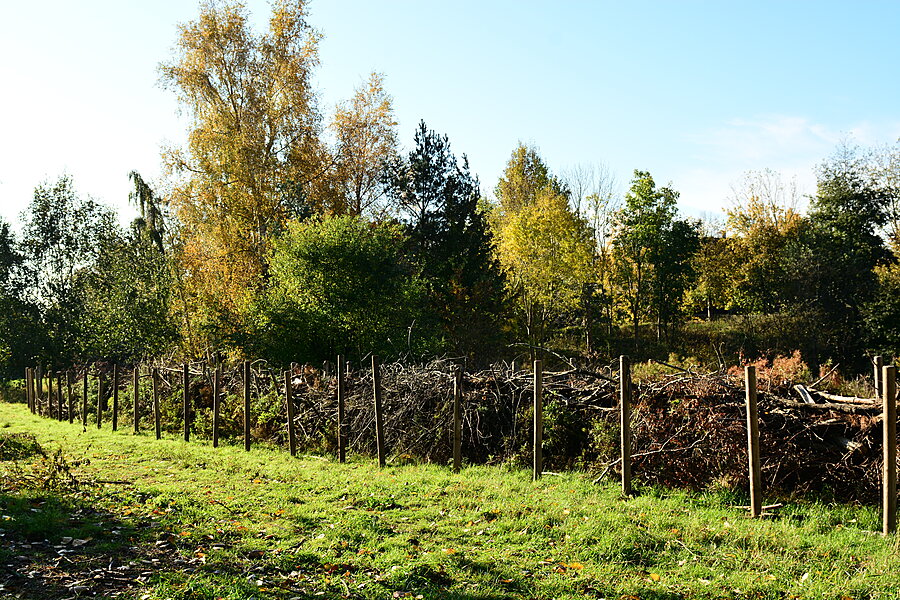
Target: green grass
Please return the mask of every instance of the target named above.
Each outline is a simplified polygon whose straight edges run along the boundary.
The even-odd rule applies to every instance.
[[[26,598],[72,597],[72,581],[109,596],[116,590],[134,598],[426,598],[485,600],[507,598],[879,598],[900,596],[898,541],[872,533],[879,528],[878,507],[828,506],[811,502],[789,504],[770,520],[750,520],[735,504],[745,500],[723,495],[643,488],[634,498],[621,498],[614,484],[593,485],[586,474],[569,473],[532,482],[527,470],[472,466],[455,475],[444,466],[402,464],[379,470],[370,459],[357,458],[344,465],[318,457],[292,458],[281,449],[226,446],[215,449],[202,440],[188,444],[178,440],[73,426],[32,416],[23,405],[0,405],[0,435],[33,433],[49,457],[61,446],[82,486],[33,487],[43,471],[53,468],[44,456],[19,452],[0,463],[4,483],[0,493],[0,564],[43,574],[43,583],[14,579]],[[107,562],[122,566],[122,582],[88,579],[76,564],[107,568]],[[61,562],[54,545],[71,548],[70,538],[87,541]]]

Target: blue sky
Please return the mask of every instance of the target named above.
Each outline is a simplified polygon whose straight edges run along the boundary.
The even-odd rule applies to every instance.
[[[770,168],[796,178],[802,192],[814,193],[814,168],[845,137],[863,145],[894,143],[900,136],[900,45],[895,42],[900,19],[900,2],[630,2],[384,1],[312,0],[310,23],[323,34],[317,83],[326,115],[374,70],[385,73],[387,89],[394,97],[402,144],[409,146],[418,120],[449,136],[454,152],[467,155],[486,192],[491,191],[518,141],[534,144],[557,173],[577,164],[606,163],[624,191],[634,169],[646,170],[681,193],[681,209],[692,215],[721,212],[744,170]],[[135,168],[151,179],[159,176],[159,146],[182,141],[185,129],[172,93],[157,87],[157,64],[170,56],[179,24],[195,16],[198,5],[188,1],[81,0],[9,4],[0,23],[0,77],[3,92],[0,96],[0,216],[11,221],[27,206],[33,186],[66,172],[73,175],[78,191],[120,208],[127,219],[128,172]],[[246,3],[262,26],[269,8],[265,1]]]

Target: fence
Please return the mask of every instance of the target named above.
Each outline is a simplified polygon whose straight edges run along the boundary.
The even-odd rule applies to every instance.
[[[386,368],[373,356],[368,378],[352,372],[343,357],[338,355],[331,386],[322,387],[316,372],[296,367],[277,375],[260,363],[245,362],[228,370],[221,364],[194,363],[181,365],[180,370],[160,365],[131,367],[131,416],[134,434],[140,433],[143,414],[151,412],[156,439],[162,436],[161,390],[181,388],[180,416],[173,413],[171,402],[166,413],[170,420],[179,419],[185,442],[197,428],[195,405],[210,409],[212,447],[218,447],[224,422],[222,401],[231,392],[241,391],[240,423],[245,451],[252,447],[252,397],[280,397],[287,417],[284,431],[290,455],[297,455],[299,418],[297,401],[319,385],[319,394],[334,395],[334,415],[320,411],[311,418],[321,421],[331,418],[337,457],[343,463],[351,445],[361,452],[372,446],[360,443],[374,427],[374,449],[380,468],[385,466],[388,452],[385,431],[393,424],[386,421],[382,373]],[[55,373],[39,367],[25,369],[25,399],[32,413],[73,423],[77,414],[83,427],[87,428],[91,413],[99,430],[108,411],[112,431],[119,429],[120,393],[123,388],[123,372],[117,364],[109,368],[100,365]],[[882,497],[884,535],[896,532],[896,369],[875,358],[876,399],[882,399],[883,440]],[[463,419],[464,373],[458,365],[449,365],[435,381],[423,381],[424,386],[447,388],[452,401],[448,415],[436,410],[434,432],[450,432],[453,471],[460,471],[463,456],[464,426],[468,426],[468,441],[473,443],[474,418]],[[744,373],[750,516],[763,516],[759,418],[757,406],[756,366],[746,366]],[[619,419],[619,457],[622,494],[632,494],[632,415],[633,385],[628,357],[621,356],[616,380],[601,374],[595,374],[618,388],[616,412]],[[541,361],[535,361],[531,374],[532,406],[531,447],[534,480],[545,474],[543,461],[544,431],[544,382],[560,374],[544,373]],[[347,409],[347,382],[369,390],[374,415]],[[90,377],[96,381],[96,403],[89,403]],[[77,381],[82,383],[80,410],[76,410]],[[236,430],[233,414],[229,431]],[[312,411],[316,406],[307,402],[305,408]],[[349,442],[353,434],[357,443]]]

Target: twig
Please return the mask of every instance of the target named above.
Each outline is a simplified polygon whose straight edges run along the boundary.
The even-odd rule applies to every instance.
[[[650,359],[648,362],[651,364],[655,363],[682,372],[694,375],[694,373],[688,369],[687,369],[658,360],[654,359]]]
[[[662,447],[656,450],[655,450],[632,454],[631,459],[638,458],[664,453],[685,451],[694,448],[706,439],[707,435],[705,435],[688,446],[669,449]],[[596,478],[592,482],[592,484],[598,484],[606,475],[606,474],[612,467],[621,462],[621,457],[605,465],[604,471]]]
[[[838,363],[824,375],[814,382],[806,386],[809,388],[813,388],[831,375],[841,364]]]

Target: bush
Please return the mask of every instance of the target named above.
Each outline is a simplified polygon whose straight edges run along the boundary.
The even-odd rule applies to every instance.
[[[426,311],[426,287],[403,256],[404,237],[399,228],[389,225],[373,225],[353,217],[335,217],[290,223],[286,232],[275,242],[271,260],[270,288],[257,302],[253,310],[254,334],[247,344],[261,354],[285,365],[293,361],[317,363],[341,354],[360,358],[372,352],[382,356],[418,355],[438,350],[437,336]]]

